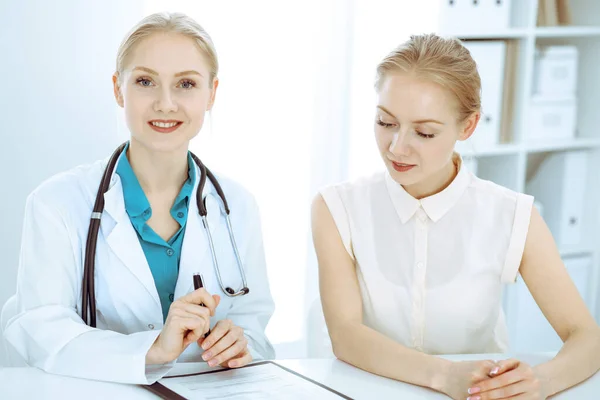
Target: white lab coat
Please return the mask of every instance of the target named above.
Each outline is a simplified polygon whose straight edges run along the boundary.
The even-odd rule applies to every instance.
[[[6,338],[29,364],[51,373],[114,382],[149,384],[164,376],[175,363],[146,367],[145,356],[163,326],[162,310],[152,275],[135,231],[127,215],[119,176],[113,173],[110,188],[105,195],[105,207],[97,242],[95,281],[97,309],[97,330],[86,325],[81,318],[81,286],[85,246],[91,213],[101,177],[107,164],[105,160],[56,175],[38,187],[27,199],[17,286],[18,315],[9,321],[5,333]],[[231,212],[230,216],[236,240],[245,268],[250,294],[234,298],[226,296],[218,284],[205,231],[196,204],[197,179],[189,206],[188,218],[182,247],[179,274],[174,295],[175,300],[193,290],[193,272],[202,272],[208,292],[221,295],[221,301],[211,322],[212,327],[219,320],[227,318],[244,329],[253,359],[274,359],[274,350],[265,335],[265,328],[274,310],[267,277],[258,208],[252,196],[239,185],[225,178],[216,176],[226,195]],[[237,289],[241,286],[241,279],[230,243],[225,218],[220,214],[221,201],[208,178],[204,190],[209,221],[224,285]],[[201,348],[193,342],[177,361],[201,361]]]

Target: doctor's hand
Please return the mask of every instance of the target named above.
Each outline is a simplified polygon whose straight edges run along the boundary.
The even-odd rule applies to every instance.
[[[247,349],[248,341],[244,334],[244,329],[234,325],[231,320],[219,320],[207,338],[203,340],[199,340],[198,343],[205,351],[202,357],[211,366],[219,365],[223,367],[236,368],[241,367],[252,361],[252,357]]]
[[[542,400],[546,399],[544,388],[541,381],[537,376],[533,368],[527,364],[516,359],[501,360],[497,364],[500,370],[492,378],[488,378],[478,383],[471,388],[471,393],[476,393],[481,400],[496,399],[519,399]]]
[[[163,364],[175,360],[186,349],[189,344],[194,342],[203,337],[210,327],[210,317],[214,316],[215,310],[221,300],[218,295],[211,295],[203,288],[194,291],[178,299],[171,304],[167,318],[161,332],[146,355],[146,364]],[[204,306],[200,305],[202,302]]]
[[[474,361],[452,362],[444,373],[443,383],[440,391],[444,393],[453,399],[458,400],[463,400],[467,399],[474,400],[478,400],[478,393],[469,392],[469,389],[476,387],[481,382],[499,374],[499,367],[494,361],[488,360],[483,361]]]

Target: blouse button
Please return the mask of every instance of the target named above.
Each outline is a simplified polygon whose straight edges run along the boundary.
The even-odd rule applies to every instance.
[[[171,249],[167,249],[166,252],[167,255],[169,256],[173,256],[174,252],[175,251]]]
[[[421,269],[423,268],[423,264],[422,262],[418,262],[417,264],[417,268]]]
[[[155,329],[154,328],[154,325],[152,324],[148,324],[148,328],[151,330]]]

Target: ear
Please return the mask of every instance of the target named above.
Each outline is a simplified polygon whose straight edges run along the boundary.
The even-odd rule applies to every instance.
[[[124,106],[123,96],[119,85],[119,77],[117,71],[112,77],[113,84],[113,88],[116,101],[119,106],[123,108]]]
[[[215,77],[213,81],[213,86],[211,90],[211,93],[209,101],[207,107],[207,111],[211,110],[214,104],[216,96],[217,89],[219,84],[219,82],[218,78]]]
[[[461,125],[461,131],[458,140],[464,141],[471,137],[474,131],[477,126],[481,116],[481,112],[475,112],[468,117]]]

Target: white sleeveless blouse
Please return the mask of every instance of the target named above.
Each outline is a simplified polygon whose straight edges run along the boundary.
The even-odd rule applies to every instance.
[[[387,172],[375,174],[371,177],[327,187],[321,193],[332,215],[346,249],[354,261],[362,295],[363,321],[366,325],[408,347],[431,354],[499,353],[508,350],[508,335],[501,304],[502,284],[515,282],[523,252],[533,204],[533,197],[513,191],[475,176],[464,167],[458,157],[459,172],[451,184],[442,192],[420,200],[413,198]]]

